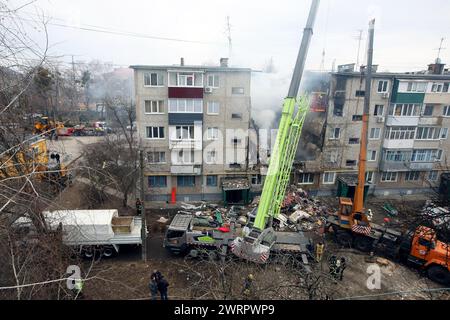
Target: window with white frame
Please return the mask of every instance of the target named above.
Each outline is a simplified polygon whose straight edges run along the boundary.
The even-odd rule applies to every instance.
[[[448,105],[446,106],[444,106],[443,111],[443,116],[448,117],[450,117],[450,106]]]
[[[439,140],[441,135],[441,128],[437,127],[418,127],[415,139],[420,140]]]
[[[149,163],[153,164],[162,163],[166,163],[165,152],[161,152],[157,151],[158,152],[148,152],[147,155],[147,159]]]
[[[371,128],[370,130],[369,139],[373,140],[377,140],[381,138],[380,137],[381,128]]]
[[[421,104],[413,104],[409,103],[411,104],[391,104],[389,108],[389,115],[393,116],[404,117],[419,116],[420,114],[421,108]]]
[[[219,87],[219,75],[208,75],[207,78],[207,83],[208,87],[217,88]]]
[[[372,171],[367,171],[365,174],[365,181],[368,183],[373,183],[374,179],[374,172]]]
[[[144,73],[144,86],[163,86],[163,76],[162,74],[154,73]]]
[[[368,151],[367,160],[370,161],[376,161],[377,157],[377,151],[375,150],[370,150]]]
[[[172,87],[203,87],[203,73],[201,72],[181,72],[169,71],[169,86]]]
[[[420,172],[418,171],[410,171],[405,173],[405,181],[418,181],[420,177]]]
[[[427,180],[432,181],[437,181],[438,179],[438,171],[429,171],[427,175]]]
[[[207,150],[206,157],[206,163],[211,164],[217,163],[216,162],[216,158],[217,154],[216,150],[209,150],[208,152]]]
[[[341,133],[341,128],[333,128],[331,131],[331,135],[330,139],[333,140],[340,139]]]
[[[408,82],[407,87],[407,92],[425,92],[426,90],[427,83],[425,82]]]
[[[300,173],[299,176],[298,183],[301,184],[313,184],[314,182],[314,175],[311,173]]]
[[[176,126],[176,135],[175,139],[178,140],[193,140],[194,138],[194,126]]]
[[[432,85],[431,92],[438,93],[442,92],[443,90],[443,83],[432,83]]]
[[[378,80],[378,84],[377,91],[379,93],[384,93],[388,91],[388,81],[386,80],[380,80],[379,82]]]
[[[164,113],[164,100],[146,100],[144,101],[145,109],[145,113],[148,114],[153,114]]]
[[[442,155],[442,150],[440,149],[414,149],[412,153],[411,158],[411,162],[424,162],[441,161]]]
[[[207,114],[215,114],[213,115],[219,114],[220,105],[219,102],[215,101],[209,101],[207,104]]]
[[[440,133],[440,139],[447,139],[448,137],[448,128],[441,128]]]
[[[384,105],[375,105],[374,110],[374,116],[383,116],[384,112]]]
[[[218,127],[210,127],[208,128],[207,129],[207,140],[216,140],[218,139],[219,131]]]
[[[416,128],[414,127],[398,126],[395,126],[391,127],[387,127],[385,131],[385,137],[386,139],[395,140],[410,140],[415,138],[415,134]]]
[[[148,126],[150,127],[146,127],[146,138],[151,139],[164,139],[165,136],[164,131],[164,127],[156,127]]]
[[[334,184],[335,182],[335,180],[336,172],[324,172],[323,175],[323,184]]]
[[[410,158],[410,154],[407,152],[401,151],[388,150],[385,154],[385,160],[388,162],[403,162]]]
[[[194,162],[194,150],[180,150],[176,152],[176,161],[174,161],[178,164],[193,164]]]
[[[384,182],[395,182],[397,181],[397,177],[398,173],[396,172],[382,172],[381,175],[381,181]]]
[[[169,99],[168,101],[169,109],[169,113],[202,113],[203,111],[203,100],[201,99]]]

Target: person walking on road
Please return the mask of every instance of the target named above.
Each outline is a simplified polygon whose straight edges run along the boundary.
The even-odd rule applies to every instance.
[[[151,279],[149,285],[150,292],[151,294],[151,300],[157,300],[158,292],[158,284],[155,279]]]
[[[159,291],[161,296],[161,300],[168,300],[168,288],[169,284],[167,280],[162,276],[158,282],[157,284],[158,288]]]

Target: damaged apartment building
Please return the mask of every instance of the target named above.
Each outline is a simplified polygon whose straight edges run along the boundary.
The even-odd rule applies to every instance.
[[[366,188],[368,192],[381,195],[400,194],[411,194],[424,191],[438,186],[442,173],[449,171],[448,157],[450,150],[450,142],[448,138],[448,129],[450,125],[450,74],[439,59],[425,71],[402,73],[393,73],[377,72],[378,67],[374,66],[370,104],[368,147],[366,174]],[[338,71],[331,74],[327,113],[321,153],[315,160],[302,162],[300,167],[295,170],[294,177],[297,184],[310,191],[320,194],[334,194],[351,196],[355,186],[360,146],[360,141],[365,91],[365,79],[364,66],[357,73],[354,69],[354,64],[339,66]]]
[[[158,66],[135,65],[130,67],[134,70],[136,105],[136,118],[139,142],[146,155],[145,176],[146,180],[145,201],[181,201],[222,200],[227,203],[248,203],[253,184],[257,189],[261,178],[249,168],[248,153],[249,144],[248,131],[250,124],[250,94],[251,70],[246,68],[237,68],[228,66],[228,59],[222,58],[219,66],[195,66],[185,65],[182,57],[180,65]]]

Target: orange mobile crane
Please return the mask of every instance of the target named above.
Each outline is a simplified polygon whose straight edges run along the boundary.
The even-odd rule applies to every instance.
[[[364,196],[365,174],[367,150],[368,127],[372,71],[373,44],[374,32],[374,19],[369,23],[369,37],[368,58],[365,77],[365,92],[364,109],[361,134],[358,170],[358,181],[353,199],[343,197],[339,198],[339,209],[338,213],[327,218],[325,228],[327,232],[332,230],[336,241],[342,246],[353,247],[361,251],[380,253],[392,259],[397,259],[424,271],[430,279],[443,284],[450,284],[450,244],[438,240],[436,231],[431,228],[419,225],[415,230],[402,233],[387,227],[371,223],[368,219],[364,207]]]

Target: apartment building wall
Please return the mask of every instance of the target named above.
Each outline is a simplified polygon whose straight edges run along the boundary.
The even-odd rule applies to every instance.
[[[450,103],[450,93],[448,89],[450,75],[408,74],[375,73],[372,82],[369,123],[368,158],[366,168],[371,184],[371,192],[385,195],[392,194],[422,192],[438,185],[440,173],[450,170],[447,161],[450,143],[447,137],[450,126]],[[302,173],[296,180],[305,188],[323,194],[333,194],[336,190],[336,180],[341,174],[357,173],[359,153],[359,141],[362,123],[361,119],[364,103],[364,95],[359,91],[364,91],[365,85],[364,74],[351,72],[332,73],[327,120],[325,124],[326,129],[324,146],[320,158],[313,162],[305,162],[304,174],[313,174],[306,183],[302,183]],[[400,139],[389,131],[403,128],[399,135],[405,138],[404,127],[411,130],[411,139]],[[401,152],[406,154],[404,161],[391,160],[394,152]],[[435,133],[432,139],[418,139],[429,132],[440,132],[439,138]],[[411,105],[417,108],[416,114],[409,114]],[[416,86],[423,88],[422,92],[413,91]],[[340,128],[340,135],[336,138],[335,129]],[[441,152],[442,158],[432,158]],[[384,112],[374,112],[379,110],[381,105]],[[391,174],[396,178],[388,181]],[[320,162],[320,169],[316,168]],[[335,176],[330,181],[330,176]]]
[[[221,182],[226,177],[251,177],[252,171],[248,170],[246,163],[248,144],[246,136],[250,120],[250,69],[223,67],[181,66],[133,66],[135,79],[136,113],[139,142],[146,152],[164,152],[164,163],[150,163],[146,155],[146,200],[169,201],[174,187],[176,188],[177,200],[185,201],[208,200],[220,200],[222,196]],[[192,99],[201,99],[202,112],[189,112],[177,113],[169,109],[169,99]],[[191,73],[195,73],[195,86],[174,85],[175,74]],[[188,126],[194,129],[193,139],[174,139],[177,135],[177,126]],[[164,131],[164,138],[149,139],[147,135],[147,127],[162,127]],[[145,113],[146,101],[161,101],[162,107],[159,113]],[[184,164],[179,162],[179,152],[194,153],[193,163]],[[144,77],[153,74],[157,74],[157,85],[145,85]],[[215,149],[217,163],[209,163],[207,152]],[[208,135],[208,128],[217,128],[219,132],[218,140]],[[211,103],[219,103],[219,112],[209,112],[208,105]],[[192,180],[196,180],[194,185],[183,186],[178,183]],[[208,82],[208,76],[217,76],[211,86]],[[232,139],[236,134],[241,141],[237,145]],[[165,181],[159,186],[151,185],[156,182]],[[213,182],[215,178],[215,185],[208,185],[206,181]],[[230,167],[236,159],[240,166],[234,165]],[[198,80],[203,75],[203,83],[196,79],[198,74]],[[240,156],[236,158],[233,154],[237,152]]]

